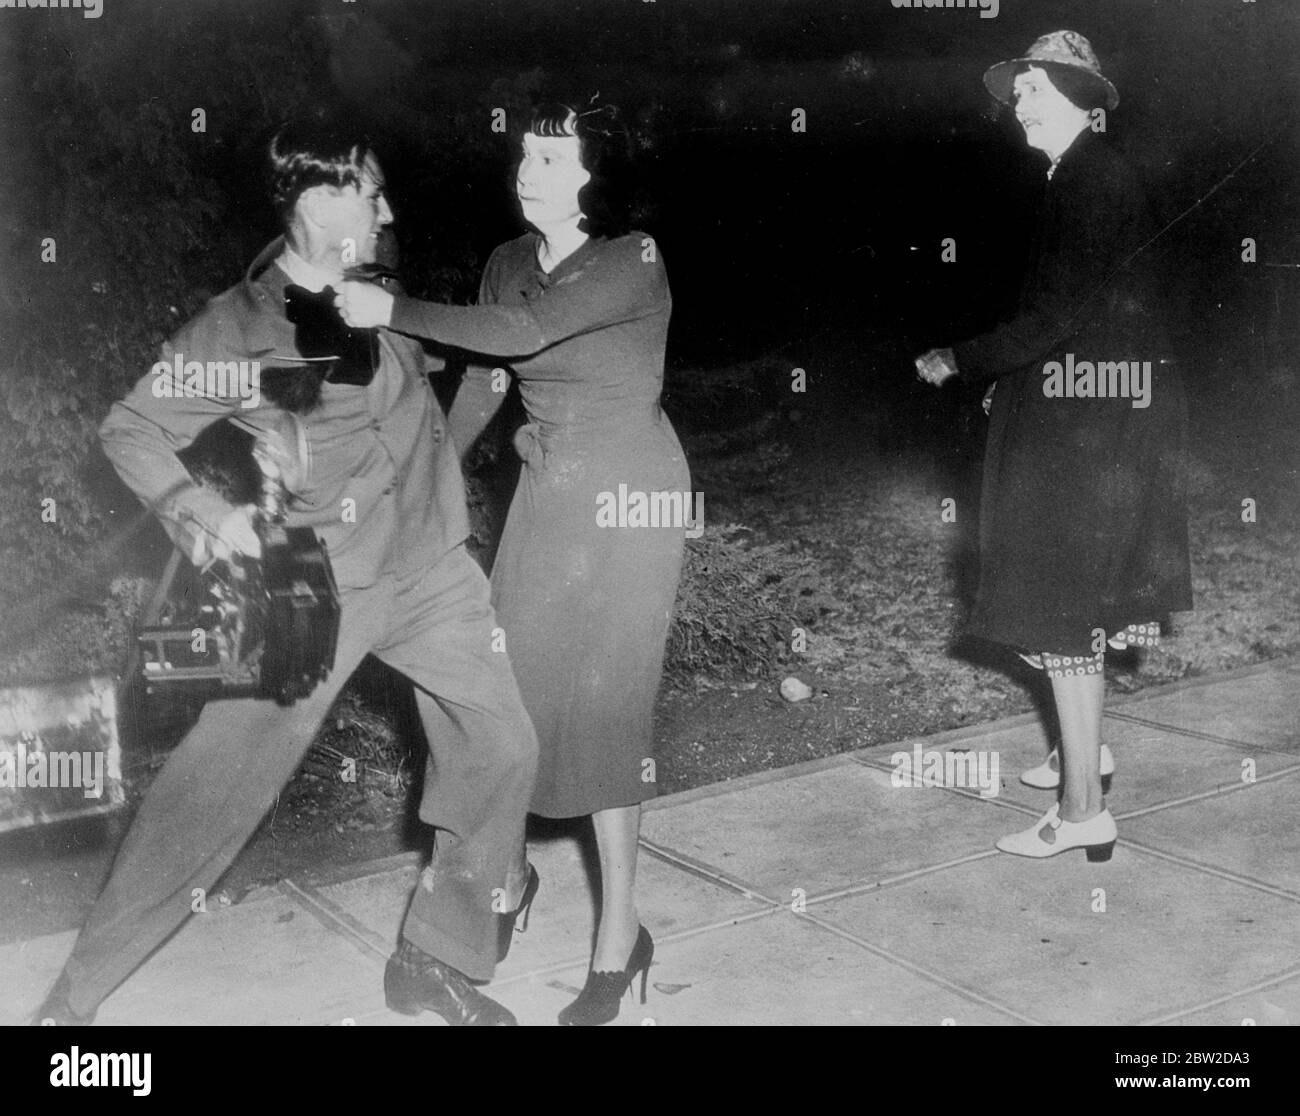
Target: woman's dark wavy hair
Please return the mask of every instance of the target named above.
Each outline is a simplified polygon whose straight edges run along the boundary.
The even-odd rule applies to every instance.
[[[579,190],[578,200],[583,216],[578,227],[592,237],[617,237],[643,226],[651,216],[648,201],[640,186],[632,134],[618,108],[610,103],[596,106],[594,97],[587,109],[579,110],[558,102],[540,103],[533,111],[528,130],[539,137],[552,138],[575,136],[579,139],[581,163],[591,176],[590,181]]]
[[[337,116],[301,118],[287,123],[275,132],[268,145],[268,175],[271,200],[281,224],[286,224],[298,198],[304,191],[317,185],[344,186],[360,186],[365,159],[371,148],[370,138],[356,126]]]
[[[1040,68],[1045,72],[1056,89],[1079,109],[1088,112],[1098,108],[1106,109],[1107,93],[1105,86],[1085,71],[1073,66],[1047,61],[1021,62],[1014,70],[1014,76],[1026,73],[1031,67]]]

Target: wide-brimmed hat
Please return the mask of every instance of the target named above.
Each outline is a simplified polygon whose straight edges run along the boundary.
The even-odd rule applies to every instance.
[[[1098,59],[1088,39],[1074,31],[1062,30],[1043,35],[1032,44],[1025,56],[998,63],[988,69],[983,76],[983,80],[990,93],[1001,102],[1011,104],[1016,67],[1025,63],[1041,65],[1050,72],[1053,67],[1064,67],[1087,76],[1105,91],[1106,105],[1109,110],[1115,109],[1119,102],[1118,90],[1102,73]]]

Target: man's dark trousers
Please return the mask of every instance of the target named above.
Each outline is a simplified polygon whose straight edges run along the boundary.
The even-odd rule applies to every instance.
[[[496,960],[498,919],[492,901],[523,849],[525,817],[536,769],[536,738],[504,650],[495,650],[488,581],[461,544],[433,564],[403,578],[387,575],[368,588],[344,590],[335,668],[310,696],[287,708],[265,699],[218,700],[207,703],[195,727],[177,747],[150,788],[66,965],[71,1009],[88,1014],[189,916],[196,888],[208,893],[238,854],[301,761],[327,711],[345,682],[368,651],[412,680],[431,753],[419,816],[439,828],[432,862],[419,880],[402,931],[414,945],[474,979],[490,979]]]

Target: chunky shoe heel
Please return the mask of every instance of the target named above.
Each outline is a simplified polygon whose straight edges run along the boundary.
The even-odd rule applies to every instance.
[[[1087,860],[1091,863],[1097,863],[1106,862],[1111,859],[1115,843],[1113,840],[1105,844],[1086,847]]]

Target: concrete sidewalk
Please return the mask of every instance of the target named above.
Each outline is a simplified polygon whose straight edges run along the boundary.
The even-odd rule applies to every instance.
[[[618,1024],[1243,1024],[1296,1024],[1300,1014],[1300,663],[1286,660],[1110,702],[1104,731],[1118,764],[1109,800],[1121,837],[1110,863],[1090,865],[1078,850],[1039,862],[995,852],[996,837],[1028,826],[1051,804],[1053,794],[1023,787],[1017,775],[1044,756],[1046,736],[1034,715],[927,737],[922,749],[997,752],[1001,793],[985,799],[976,790],[892,786],[890,754],[914,748],[910,740],[662,798],[646,811],[639,891],[644,921],[657,940],[648,1004],[626,1000]],[[346,878],[294,879],[195,918],[102,1006],[102,1024],[442,1024],[432,1013],[412,1020],[386,1010],[380,981],[419,865],[411,853],[360,867]],[[591,891],[580,847],[569,839],[535,843],[530,852],[543,881],[531,918],[490,990],[526,1024],[548,1025],[583,984],[593,926]],[[0,947],[0,1023],[23,1023],[53,980],[75,937],[65,933]]]

